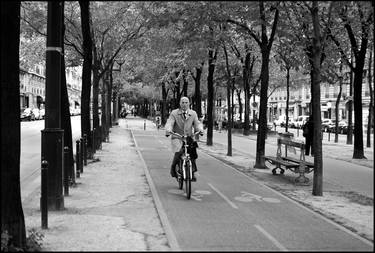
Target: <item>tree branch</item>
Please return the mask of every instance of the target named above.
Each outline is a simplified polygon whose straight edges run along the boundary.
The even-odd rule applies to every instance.
[[[241,27],[247,31],[254,39],[259,45],[261,45],[261,41],[259,39],[250,28],[246,25],[237,21],[231,19],[227,19],[227,22],[230,23],[234,24]]]

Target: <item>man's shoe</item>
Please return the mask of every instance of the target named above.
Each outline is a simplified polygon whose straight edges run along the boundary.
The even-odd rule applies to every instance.
[[[173,177],[177,177],[176,172],[173,168],[170,172],[171,176]]]
[[[194,174],[193,175],[191,181],[196,182],[197,180]]]

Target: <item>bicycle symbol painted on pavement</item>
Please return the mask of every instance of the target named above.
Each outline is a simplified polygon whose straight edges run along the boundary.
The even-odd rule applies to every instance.
[[[211,193],[210,191],[204,190],[196,190],[191,194],[191,198],[196,200],[198,201],[202,201],[202,197],[205,195],[210,195]],[[173,189],[171,189],[167,191],[172,194],[181,195],[185,195],[184,190]]]
[[[263,202],[274,203],[279,203],[281,202],[279,199],[273,198],[262,197],[258,195],[250,193],[243,191],[241,191],[242,195],[240,196],[235,197],[235,198],[237,201],[246,202],[251,202],[254,200],[260,202],[265,201]]]

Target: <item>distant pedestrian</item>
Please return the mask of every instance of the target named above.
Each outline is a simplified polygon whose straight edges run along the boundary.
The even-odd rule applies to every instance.
[[[303,135],[305,138],[305,155],[309,155],[310,151],[310,147],[311,149],[311,154],[313,157],[313,148],[312,144],[313,138],[313,132],[314,128],[313,123],[313,118],[311,114],[303,127]]]
[[[156,116],[156,120],[155,120],[158,131],[159,130],[161,123],[161,117],[160,116]]]

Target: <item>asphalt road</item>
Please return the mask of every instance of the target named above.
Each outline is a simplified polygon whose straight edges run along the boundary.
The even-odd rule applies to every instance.
[[[21,121],[21,145],[20,168],[21,194],[22,202],[27,201],[28,198],[32,196],[32,193],[40,187],[41,183],[40,184],[41,156],[41,130],[45,129],[44,120],[38,120],[34,121]],[[73,140],[74,140],[73,146],[73,150],[75,150],[75,141],[80,138],[80,116],[72,116],[71,119]]]
[[[170,242],[174,250],[215,251],[308,251],[372,251],[373,247],[371,243],[329,220],[250,178],[205,153],[198,152],[199,157],[197,161],[198,171],[198,180],[192,184],[192,196],[189,201],[185,196],[183,190],[179,190],[175,179],[170,177],[169,172],[172,156],[170,148],[170,139],[164,136],[164,131],[152,131],[132,130],[135,144],[141,154],[147,168],[147,174],[158,210]]]

